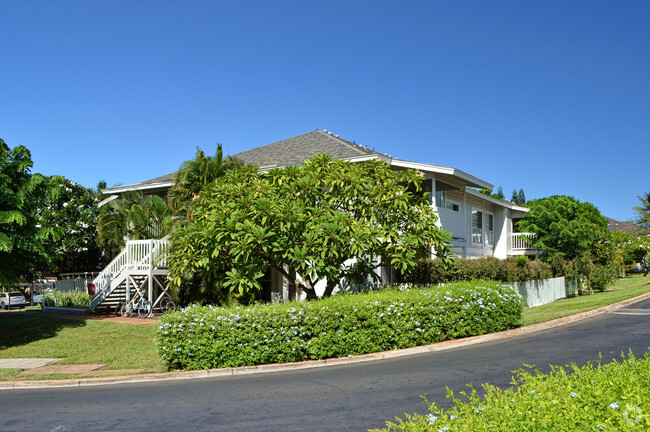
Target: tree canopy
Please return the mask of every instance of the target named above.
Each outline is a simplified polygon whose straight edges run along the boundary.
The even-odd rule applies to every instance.
[[[593,204],[586,202],[584,203],[570,196],[552,196],[545,198],[529,201],[526,205],[531,209],[519,223],[519,229],[523,231],[534,232],[536,236],[534,246],[539,248],[545,252],[545,257],[549,260],[558,254],[570,260],[596,251],[599,247],[598,243],[607,236],[607,221]]]
[[[46,177],[39,183],[36,212],[40,229],[39,235],[45,249],[52,261],[52,267],[39,270],[53,270],[57,273],[89,271],[96,271],[101,263],[101,252],[97,245],[97,229],[96,225],[98,216],[97,200],[95,192],[59,175]]]
[[[514,189],[512,194],[511,201],[516,204],[521,206],[526,205],[527,201],[523,189],[519,189],[519,192],[515,189]]]
[[[273,269],[290,279],[310,298],[316,298],[315,286],[320,281],[326,281],[325,296],[329,295],[342,278],[383,264],[407,271],[415,266],[417,257],[433,248],[443,255],[447,250],[447,233],[436,226],[437,217],[430,204],[430,199],[422,190],[423,173],[412,170],[396,171],[380,159],[357,163],[335,160],[327,155],[318,155],[306,161],[304,165],[273,169],[265,173],[250,165],[230,171],[202,190],[192,205],[188,224],[174,233],[171,260],[171,274],[174,286],[180,286],[189,275],[199,275],[206,290],[224,289],[239,296],[261,289],[259,281],[266,271]]]
[[[168,194],[168,204],[173,213],[180,219],[184,219],[187,215],[187,210],[192,201],[204,187],[223,175],[228,170],[242,165],[242,163],[230,157],[223,157],[223,152],[222,145],[218,144],[215,156],[206,156],[203,150],[197,147],[195,158],[184,162],[181,166],[178,172],[174,174],[173,184]]]
[[[155,195],[142,196],[140,192],[130,192],[124,194],[119,198],[109,202],[100,209],[100,215],[97,222],[98,242],[108,256],[116,256],[124,247],[127,240],[150,239],[160,239],[171,232],[173,223],[172,214],[164,199]]]
[[[29,150],[21,145],[12,149],[0,138],[0,285],[10,285],[18,282],[19,278],[24,277],[29,280],[34,280],[37,276],[37,267],[49,266],[50,260],[39,237],[39,228],[36,212],[37,198],[37,186],[45,180],[42,176],[38,175],[33,176],[30,172],[33,164]]]

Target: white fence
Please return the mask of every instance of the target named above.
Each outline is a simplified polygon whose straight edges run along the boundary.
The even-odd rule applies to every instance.
[[[519,292],[526,302],[527,307],[532,307],[550,303],[556,300],[577,295],[578,284],[575,279],[566,280],[563,276],[557,278],[520,282],[514,282],[513,285]]]
[[[62,292],[75,291],[86,292],[88,285],[94,278],[93,274],[80,274],[73,277],[69,277],[61,280],[56,280],[55,285],[57,291]]]

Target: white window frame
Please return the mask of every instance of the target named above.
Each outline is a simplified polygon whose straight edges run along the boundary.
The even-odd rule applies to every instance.
[[[484,228],[485,236],[484,234],[486,244],[489,245],[494,246],[494,214],[489,212],[485,212],[484,221]]]
[[[484,237],[483,234],[483,210],[472,208],[471,211],[471,236],[472,244],[483,244]]]
[[[440,209],[442,208],[459,213],[461,209],[461,203],[456,200],[447,198],[445,191],[436,191],[435,196],[435,203],[436,207]]]
[[[459,212],[461,207],[460,202],[457,201],[452,199],[445,199],[444,203],[444,207],[449,210],[460,213]]]

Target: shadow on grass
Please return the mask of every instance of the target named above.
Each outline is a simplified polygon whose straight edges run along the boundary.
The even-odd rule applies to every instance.
[[[43,315],[27,311],[21,311],[19,312],[4,312],[0,313],[0,346],[0,350],[28,344],[32,342],[55,337],[59,331],[65,328],[74,328],[86,326],[85,320],[69,319],[61,318],[53,316]]]

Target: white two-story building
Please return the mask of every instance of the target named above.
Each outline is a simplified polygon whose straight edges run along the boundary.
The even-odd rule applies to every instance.
[[[356,161],[380,158],[388,163],[395,169],[417,169],[425,174],[424,190],[430,193],[432,206],[437,210],[441,227],[452,234],[452,251],[461,258],[474,258],[492,256],[499,258],[534,253],[526,241],[529,234],[516,232],[515,222],[524,216],[528,209],[508,201],[495,199],[482,193],[477,189],[494,189],[492,184],[455,168],[398,159],[346,140],[325,130],[317,130],[232,155],[243,162],[257,164],[261,170],[292,165],[298,165],[316,154],[326,153],[337,159]],[[157,194],[165,197],[173,182],[173,173],[136,184],[118,186],[104,190],[105,194],[116,197],[127,191],[140,191],[145,194]],[[280,274],[269,274],[266,281],[275,299],[297,298],[298,294]]]

